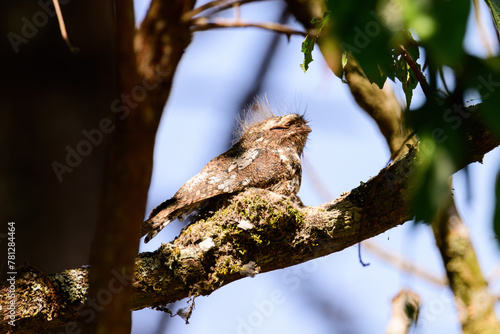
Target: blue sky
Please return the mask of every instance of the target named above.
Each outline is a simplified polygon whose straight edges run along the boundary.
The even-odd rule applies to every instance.
[[[403,288],[410,288],[418,293],[423,300],[420,321],[414,333],[460,333],[457,317],[451,294],[446,287],[440,287],[414,276],[401,272],[364,249],[363,258],[371,266],[363,267],[358,262],[357,246],[298,266],[239,280],[222,288],[207,297],[198,297],[189,326],[179,317],[170,319],[167,332],[184,333],[383,333],[390,316],[391,299]],[[154,168],[148,203],[148,211],[172,195],[182,184],[198,172],[212,158],[225,151],[239,102],[255,72],[265,45],[272,33],[258,29],[246,28],[196,32],[192,43],[187,49],[176,74],[172,92],[166,107],[157,136]],[[303,181],[299,194],[305,204],[313,206],[335,198],[377,174],[389,160],[389,153],[384,140],[373,121],[355,104],[347,86],[334,76],[317,52],[313,52],[314,61],[306,74],[302,70],[301,37],[292,36],[289,41],[283,35],[279,42],[278,55],[266,76],[264,91],[280,113],[307,111],[312,131],[305,151]],[[491,228],[494,179],[500,163],[500,152],[496,150],[486,156],[484,164],[475,164],[470,167],[472,198],[467,200],[463,172],[457,173],[454,178],[455,194],[461,215],[467,224],[483,270],[487,278],[500,259]],[[445,275],[429,227],[408,223],[375,237],[374,242],[388,250],[407,258],[437,275]],[[278,1],[264,4],[249,4],[242,7],[243,18],[249,21],[275,21],[281,7]],[[133,333],[155,333],[163,313],[148,309],[133,312]],[[175,221],[147,245],[142,246],[141,251],[155,250],[162,242],[171,241],[183,225]],[[465,45],[469,52],[484,56],[484,48],[477,37],[475,27],[471,25]],[[322,198],[313,187],[312,174],[319,178],[330,194],[330,198]],[[143,17],[150,1],[134,1],[138,23]],[[423,98],[418,91],[414,102],[417,106]],[[490,288],[498,292],[500,288],[497,283]]]

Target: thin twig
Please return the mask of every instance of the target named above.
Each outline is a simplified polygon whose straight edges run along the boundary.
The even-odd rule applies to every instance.
[[[422,67],[422,72],[426,72],[425,71],[428,65],[428,59],[426,58]]]
[[[443,83],[443,85],[445,89],[447,95],[451,95],[451,93],[446,83],[445,77],[444,76],[443,69],[441,66],[438,70],[439,75]]]
[[[421,70],[419,69],[417,64],[412,57],[407,51],[404,46],[400,45],[401,53],[400,53],[410,67],[410,68],[415,75],[421,86],[424,93],[427,98],[431,98],[432,90]]]
[[[377,245],[371,241],[365,241],[363,244],[370,252],[378,257],[383,260],[391,264],[395,267],[401,270],[426,280],[437,285],[443,286],[447,286],[447,280],[444,278],[438,277],[424,269],[419,267],[411,262],[411,261],[395,254]]]
[[[232,6],[234,10],[235,15],[234,15],[236,20],[239,21],[241,20],[241,8],[239,3],[237,2],[232,5]]]
[[[207,3],[190,11],[186,12],[181,18],[181,22],[187,22],[194,18],[197,15],[211,8],[215,9],[210,13],[204,16],[211,16],[217,13],[230,8],[236,5],[241,5],[245,3],[252,2],[261,1],[263,0],[235,0],[237,1],[231,0],[216,0]]]
[[[75,47],[70,43],[68,35],[66,29],[65,24],[60,6],[58,0],[53,0],[53,2],[57,17],[62,37],[65,41],[68,47],[72,53],[76,54],[79,50],[77,47]]]
[[[233,19],[229,20],[225,19],[214,19],[210,20],[204,16],[200,18],[196,18],[192,20],[192,24],[191,31],[203,31],[211,29],[220,28],[248,27],[254,27],[277,32],[282,33],[288,35],[313,36],[317,36],[316,32],[307,32],[295,30],[288,26],[276,23],[269,22],[265,23],[257,23],[237,21]]]

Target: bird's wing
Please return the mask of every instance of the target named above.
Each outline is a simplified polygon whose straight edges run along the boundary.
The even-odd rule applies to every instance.
[[[143,235],[148,234],[147,241],[153,237],[164,227],[179,216],[195,209],[205,200],[221,194],[237,192],[249,187],[268,188],[292,177],[300,167],[300,162],[298,158],[290,160],[287,155],[267,150],[259,149],[240,150],[237,146],[210,161],[200,172],[185,183],[172,198],[164,202],[154,209],[143,227]]]

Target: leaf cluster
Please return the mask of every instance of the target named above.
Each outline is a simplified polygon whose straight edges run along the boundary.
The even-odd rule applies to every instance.
[[[469,0],[446,1],[442,0],[384,0],[374,1],[364,0],[353,2],[327,0],[328,12],[320,19],[315,19],[313,23],[318,31],[322,31],[321,37],[334,43],[323,43],[322,48],[330,48],[322,54],[333,55],[331,59],[338,60],[339,71],[333,71],[342,79],[344,66],[351,56],[360,64],[366,77],[381,88],[389,79],[399,84],[406,99],[404,117],[409,128],[414,130],[420,142],[420,155],[421,163],[414,176],[417,186],[414,194],[413,207],[417,221],[431,221],[448,194],[450,171],[463,164],[467,128],[465,124],[473,118],[481,117],[500,137],[500,114],[497,109],[500,104],[500,57],[494,56],[484,59],[468,53],[463,47],[469,14],[473,9]],[[307,37],[303,45],[305,59],[302,67],[305,71],[312,60],[311,53],[315,39]],[[496,1],[486,1],[498,30],[500,26],[500,7]],[[425,95],[425,102],[417,108],[411,108],[415,90],[420,87]],[[500,213],[496,212],[494,227],[496,234],[500,236]],[[497,200],[497,211],[500,206],[500,200]],[[500,191],[497,184],[497,199]]]

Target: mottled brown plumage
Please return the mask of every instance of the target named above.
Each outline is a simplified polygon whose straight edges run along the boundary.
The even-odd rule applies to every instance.
[[[300,160],[308,135],[311,130],[302,116],[295,114],[289,114],[277,117],[272,116],[256,124],[245,127],[239,141],[226,152],[211,160],[200,172],[185,183],[172,198],[166,201],[153,210],[148,220],[143,223],[142,235],[146,235],[145,242],[157,235],[165,226],[175,219],[181,220],[190,213],[200,207],[203,201],[222,194],[228,194],[238,192],[251,187],[267,189],[286,196],[296,195],[299,190],[301,182],[301,165]]]

